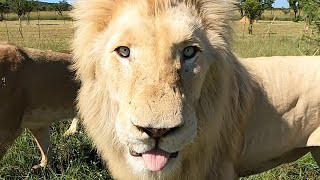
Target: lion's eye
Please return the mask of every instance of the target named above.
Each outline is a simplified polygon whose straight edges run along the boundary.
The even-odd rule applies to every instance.
[[[115,50],[120,57],[124,58],[128,58],[130,55],[130,49],[128,47],[124,46],[120,46],[115,49]]]
[[[195,46],[186,46],[188,47],[184,48],[183,53],[183,57],[186,59],[190,59],[194,57],[197,53],[199,50],[199,48]]]

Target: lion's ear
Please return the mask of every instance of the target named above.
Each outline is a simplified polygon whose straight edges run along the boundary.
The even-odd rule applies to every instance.
[[[13,72],[18,71],[21,66],[22,62],[24,58],[22,57],[21,50],[19,49],[15,46],[4,43],[0,43],[0,79],[4,78],[7,76],[9,72]],[[1,84],[0,82],[0,86],[1,88]]]
[[[232,28],[230,25],[230,23],[236,10],[236,4],[234,0],[185,0],[185,3],[194,7],[198,13],[198,15],[201,19],[203,26],[208,33],[209,37],[210,40],[214,40],[215,41],[220,40],[216,38],[222,38],[224,42],[229,44],[229,40],[231,37],[232,32]]]
[[[75,7],[71,14],[71,15],[77,23],[76,24],[77,28],[82,28],[78,26],[84,26],[88,27],[93,28],[98,31],[100,31],[106,27],[109,22],[111,18],[112,12],[115,10],[117,2],[116,0],[89,0],[91,1],[83,0],[79,0],[75,2],[74,7]]]
[[[12,64],[19,63],[23,60],[22,59],[19,49],[15,46],[7,44],[2,44],[1,42],[0,47],[0,62],[4,62]]]
[[[88,61],[88,59],[94,59],[90,55],[92,45],[95,41],[98,36],[108,25],[112,17],[113,12],[116,11],[117,5],[121,0],[77,0],[74,5],[74,9],[71,14],[71,15],[75,21],[75,26],[76,30],[74,39],[73,40],[74,65],[75,69],[78,69],[77,74],[77,78],[82,78],[79,76],[92,77],[89,79],[93,79],[94,69],[92,65],[95,62],[91,61]]]

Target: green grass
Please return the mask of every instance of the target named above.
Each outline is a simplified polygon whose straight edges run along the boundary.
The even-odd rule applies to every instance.
[[[320,55],[319,51],[316,51],[320,48],[319,44],[307,43],[301,39],[303,35],[307,35],[312,32],[304,32],[304,22],[278,21],[259,21],[253,25],[253,34],[249,35],[247,31],[248,25],[243,23],[237,22],[234,23],[234,27],[235,31],[234,41],[232,45],[233,50],[238,56],[243,57],[273,56],[296,55]]]
[[[65,23],[62,21],[49,20],[40,21],[40,26],[38,26],[38,21],[30,21],[30,25],[25,21],[22,22],[22,37],[18,30],[19,22],[17,21],[9,21],[0,23],[0,41],[9,41],[9,42],[22,47],[28,47],[42,49],[47,50],[62,51],[70,49],[70,41],[73,35],[73,21],[66,21]],[[7,31],[6,25],[8,28],[8,34]],[[39,27],[40,29],[40,37],[39,34]]]
[[[69,137],[63,137],[62,135],[67,127],[67,123],[63,121],[53,125],[51,129],[51,139],[54,159],[50,166],[45,169],[33,171],[31,167],[40,162],[40,155],[31,135],[27,129],[16,141],[14,145],[0,162],[0,179],[40,179],[86,179],[111,179],[104,167],[90,141],[84,134],[82,129],[77,133]]]
[[[265,10],[262,15],[261,14],[260,20],[272,20],[274,19],[278,21],[293,21],[294,19],[294,13],[292,9],[290,9],[286,14],[283,10],[277,9],[273,10]],[[236,15],[235,17],[236,19],[240,19],[240,12],[238,11],[236,11]],[[300,18],[300,20],[303,20],[303,13],[302,11]]]
[[[286,21],[293,21],[294,17],[294,13],[293,10],[289,10],[291,11],[286,14],[287,13],[285,13],[281,10],[276,10],[270,11],[272,10],[267,10],[262,14],[261,19],[262,20],[273,20],[275,17],[275,20]]]
[[[71,20],[71,16],[70,18],[69,14],[71,12],[67,11],[63,11],[62,14],[64,16],[60,16],[56,11],[40,11],[38,12],[31,12],[29,18],[31,20],[39,20],[37,19],[44,20]],[[17,14],[11,13],[7,14],[6,13],[5,19],[9,21],[14,21],[18,20],[18,18]],[[22,19],[27,19],[27,16],[23,16]]]
[[[53,125],[51,131],[51,138],[54,160],[52,165],[45,169],[40,171],[32,171],[31,167],[40,161],[40,154],[35,144],[28,131],[24,132],[16,141],[14,145],[0,162],[0,179],[111,179],[94,149],[89,139],[84,133],[82,129],[74,135],[67,138],[62,136],[63,132],[68,128],[68,123],[64,122],[58,122]],[[277,21],[273,22],[271,26],[269,21],[260,21],[254,24],[253,35],[247,35],[247,24],[243,24],[238,22],[234,22],[235,32],[234,41],[232,45],[233,51],[240,57],[274,56],[279,55],[291,55],[314,54],[319,47],[315,45],[306,43],[300,40],[304,29],[304,24],[300,23]],[[29,47],[57,51],[66,51],[70,50],[70,42],[74,32],[71,21],[56,21],[46,20],[40,22],[40,26],[41,32],[39,37],[37,21],[31,21],[30,26],[23,22],[23,39],[18,31],[18,21],[11,21],[7,22],[9,33],[9,42],[24,47]],[[275,179],[288,180],[297,179],[301,180],[310,179],[320,179],[320,169],[309,154],[293,163],[286,164],[264,173],[246,178],[241,178],[244,180],[266,180]],[[0,41],[8,41],[6,26],[5,22],[0,22]],[[317,55],[320,55],[318,51]]]

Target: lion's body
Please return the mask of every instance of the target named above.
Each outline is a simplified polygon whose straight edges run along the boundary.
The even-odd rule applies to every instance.
[[[45,166],[47,160],[45,156],[49,143],[49,132],[52,122],[74,117],[76,112],[74,103],[78,86],[74,79],[74,73],[67,68],[71,61],[71,55],[62,53],[48,52],[32,49],[21,49],[11,45],[4,44],[0,44],[0,77],[2,80],[0,86],[0,159],[18,135],[19,136],[24,128],[30,129],[36,140],[42,154],[42,161],[40,166]]]
[[[245,129],[245,141],[243,149],[243,153],[240,165],[242,171],[248,170],[254,173],[269,169],[274,166],[279,164],[277,158],[281,162],[291,161],[300,157],[310,150],[317,150],[320,146],[320,93],[318,85],[320,82],[320,57],[291,56],[283,57],[272,57],[250,58],[242,61],[249,71],[254,79],[260,84],[256,89],[256,97],[253,106],[253,111],[250,116]],[[287,153],[287,157],[283,156]]]
[[[287,100],[281,99],[292,88],[280,86],[292,85],[282,78],[293,77],[296,85],[301,81],[319,81],[319,76],[315,70],[318,63],[314,60],[315,65],[310,65],[313,69],[308,76],[290,76],[285,73],[295,69],[300,74],[307,69],[300,67],[297,59],[290,69],[285,63],[282,69],[277,63],[270,65],[244,61],[244,66],[230,50],[229,41],[231,28],[228,23],[232,1],[182,0],[93,0],[88,3],[84,0],[78,0],[72,15],[76,21],[76,31],[73,44],[74,50],[74,68],[81,83],[78,99],[78,106],[86,131],[92,139],[102,157],[107,163],[109,169],[115,179],[231,179],[268,169],[287,161],[280,158],[283,154],[294,150],[303,144],[303,140],[308,139],[308,143],[317,142],[307,137],[318,127],[319,111],[316,107],[319,101],[319,96],[307,106],[310,111],[304,111],[293,114],[283,114],[291,108],[291,96],[298,96],[298,105],[311,88],[316,96],[315,86],[309,86],[311,82],[305,84],[306,88],[303,92],[292,92]],[[269,68],[279,73],[273,76],[278,82],[274,87],[271,77],[262,75]],[[277,110],[283,110],[281,116],[290,115],[289,119],[274,118],[268,122],[268,118],[278,114]],[[305,137],[294,138],[297,142],[287,143],[296,131]],[[267,92],[274,101],[268,106],[269,99],[263,94],[265,82]],[[294,122],[295,126],[285,129],[284,124]],[[302,119],[294,115],[304,115],[309,117]],[[278,132],[279,138],[273,141]],[[285,140],[287,144],[278,144]],[[258,125],[262,121],[265,126]],[[255,142],[260,146],[255,148]],[[265,147],[264,141],[269,144]],[[274,133],[272,129],[279,131]],[[276,162],[272,163],[274,157]]]
[[[251,76],[260,84],[256,89],[256,95],[253,107],[253,111],[249,118],[244,130],[245,138],[245,142],[243,148],[243,155],[240,162],[241,174],[254,173],[261,172],[283,163],[292,161],[300,157],[311,150],[316,151],[320,148],[320,92],[319,88],[320,80],[320,56],[314,56],[307,57],[303,56],[297,57],[290,56],[284,57],[271,57],[249,58],[242,61],[251,74]],[[247,173],[241,172],[249,170]]]

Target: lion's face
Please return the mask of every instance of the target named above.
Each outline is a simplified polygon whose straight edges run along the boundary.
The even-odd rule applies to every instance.
[[[185,157],[183,151],[192,143],[198,132],[198,119],[196,111],[204,80],[210,67],[214,62],[215,51],[208,39],[201,20],[197,15],[195,8],[184,3],[171,4],[167,7],[148,8],[142,5],[148,6],[148,1],[142,1],[137,4],[126,2],[119,4],[111,15],[110,21],[100,32],[92,45],[91,52],[97,61],[88,66],[94,66],[94,82],[99,85],[102,94],[107,92],[110,99],[117,104],[116,117],[110,123],[114,123],[115,132],[113,140],[120,146],[122,155],[133,172],[142,173],[159,172],[165,174],[176,169]],[[79,31],[77,43],[81,42],[81,31]],[[106,119],[99,119],[99,121],[110,121],[105,114]],[[216,41],[224,41],[219,36]],[[95,133],[93,128],[90,133]],[[77,49],[79,55],[81,50]],[[109,148],[102,146],[98,148]],[[101,113],[106,112],[101,109]],[[104,140],[100,138],[99,142]]]
[[[106,85],[112,99],[118,102],[119,110],[115,123],[118,140],[122,143],[125,148],[124,155],[131,166],[137,171],[149,170],[154,171],[161,171],[166,165],[174,166],[179,158],[179,151],[192,142],[197,133],[197,119],[194,106],[199,97],[203,80],[210,63],[205,57],[209,50],[206,48],[204,36],[200,24],[182,4],[175,8],[153,17],[130,5],[119,11],[119,15],[111,21],[108,28],[104,31],[96,45],[97,50],[103,53],[103,57],[97,66],[98,72],[96,78],[100,81],[106,81]]]

